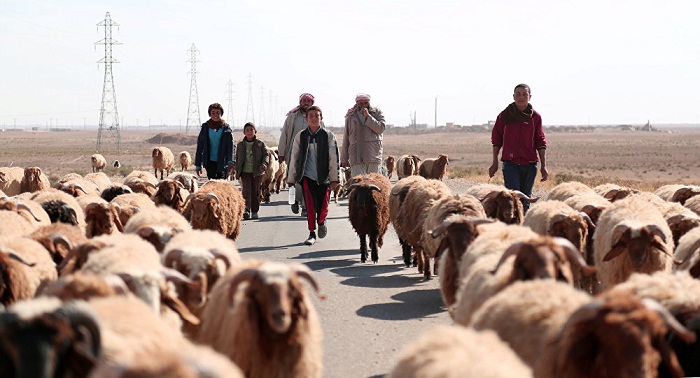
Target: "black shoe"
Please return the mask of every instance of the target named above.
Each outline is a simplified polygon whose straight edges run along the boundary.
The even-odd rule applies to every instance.
[[[291,205],[291,209],[294,214],[298,214],[299,212],[299,204],[300,203],[296,202],[295,203]]]
[[[305,208],[302,208],[301,212],[301,216],[304,217],[308,216],[307,215],[307,212]]]
[[[321,238],[325,238],[327,234],[327,227],[325,223],[324,221],[324,223],[320,223],[318,226],[318,237]]]
[[[252,219],[258,219],[259,217],[258,213],[257,212],[253,212],[255,213],[252,213]]]
[[[304,244],[309,246],[314,244],[316,241],[316,236],[315,232],[311,232],[309,235],[308,239],[304,241]]]
[[[245,211],[243,216],[244,220],[249,220],[251,217],[251,215],[249,211]]]

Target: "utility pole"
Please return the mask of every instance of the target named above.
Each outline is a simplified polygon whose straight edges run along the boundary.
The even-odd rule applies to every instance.
[[[260,111],[259,109],[260,115],[260,128],[265,128],[268,122],[267,123],[266,116],[264,106],[264,88],[265,87],[261,86],[260,91],[261,91],[260,96]]]
[[[249,73],[248,78],[248,100],[246,114],[246,118],[245,122],[251,122],[255,123],[254,110],[253,105],[252,82],[252,74]]]
[[[190,54],[191,71],[190,69],[191,82],[187,117],[185,133],[189,132],[190,127],[198,127],[201,123],[200,113],[199,111],[198,94],[196,80],[196,64],[197,60],[196,57],[198,51],[193,43],[190,49]],[[150,119],[149,121],[149,127],[150,125]]]
[[[233,129],[234,125],[233,114],[234,114],[233,109],[233,83],[231,79],[230,78],[227,84],[227,99],[226,97],[228,109],[227,110],[230,118],[228,118],[229,120],[228,124],[229,123],[232,129]]]
[[[105,45],[105,57],[96,63],[105,63],[105,68],[103,90],[96,148],[96,151],[99,152],[104,137],[103,133],[108,133],[116,140],[118,154],[120,151],[120,146],[121,142],[119,120],[112,68],[112,63],[120,63],[112,57],[112,45],[122,44],[112,38],[112,26],[120,26],[111,20],[109,12],[107,12],[104,20],[97,24],[98,32],[101,25],[105,30],[105,38],[95,43],[95,45]]]
[[[438,96],[436,96],[435,99],[434,117],[434,123],[436,129],[437,127],[437,108]]]

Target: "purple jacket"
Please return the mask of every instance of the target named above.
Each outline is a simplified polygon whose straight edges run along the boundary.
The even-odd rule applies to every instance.
[[[546,148],[547,144],[542,125],[541,115],[535,111],[531,120],[527,122],[512,122],[508,124],[504,124],[504,113],[499,114],[493,129],[491,139],[493,146],[502,147],[501,161],[509,161],[521,165],[539,162],[537,150],[542,148]]]

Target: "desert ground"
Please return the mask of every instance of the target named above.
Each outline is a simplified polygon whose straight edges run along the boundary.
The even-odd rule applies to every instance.
[[[607,182],[614,182],[645,190],[653,190],[662,185],[670,183],[700,184],[700,129],[687,128],[654,132],[597,129],[587,132],[555,132],[546,130],[548,139],[547,162],[550,178],[548,182],[536,182],[536,189],[546,190],[561,182],[576,180],[593,186]],[[84,174],[91,171],[90,156],[96,152],[97,130],[58,131],[0,131],[0,166],[38,166],[47,174],[53,183],[69,172]],[[487,170],[491,162],[490,134],[486,132],[430,132],[407,134],[385,133],[385,156],[391,155],[414,154],[422,158],[435,157],[442,153],[449,154],[448,176],[453,179],[482,182],[488,181]],[[163,145],[169,147],[176,156],[185,150],[193,154],[196,147],[196,135],[191,131],[187,136],[176,129],[121,129],[121,147],[119,153],[112,134],[104,135],[100,151],[111,165],[116,159],[121,162],[122,168],[107,167],[106,173],[116,181],[134,169],[150,170],[152,147]],[[262,129],[257,135],[269,146],[277,146],[278,130]],[[238,140],[243,136],[242,131],[236,129],[233,136]],[[491,182],[502,182],[500,171]],[[335,130],[336,136],[342,141],[342,130]]]

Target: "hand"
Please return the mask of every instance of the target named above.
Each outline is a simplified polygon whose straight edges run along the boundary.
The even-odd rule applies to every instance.
[[[548,172],[546,168],[545,167],[541,167],[540,171],[541,175],[542,176],[541,181],[547,181],[548,177]]]
[[[278,155],[278,159],[279,163],[285,162],[284,161],[284,156],[280,155],[279,157]]]
[[[363,115],[366,117],[370,116],[369,115],[368,109],[366,108],[362,108],[361,110]]]
[[[202,171],[201,169],[196,169],[196,173],[198,177],[201,177]]]
[[[335,191],[338,184],[339,183],[335,181],[331,181],[330,183],[330,187],[331,191]]]
[[[291,182],[289,182],[287,183],[288,187],[294,187],[295,185],[295,183]]]
[[[498,163],[495,163],[490,166],[488,171],[489,173],[489,178],[492,178],[498,170]]]

